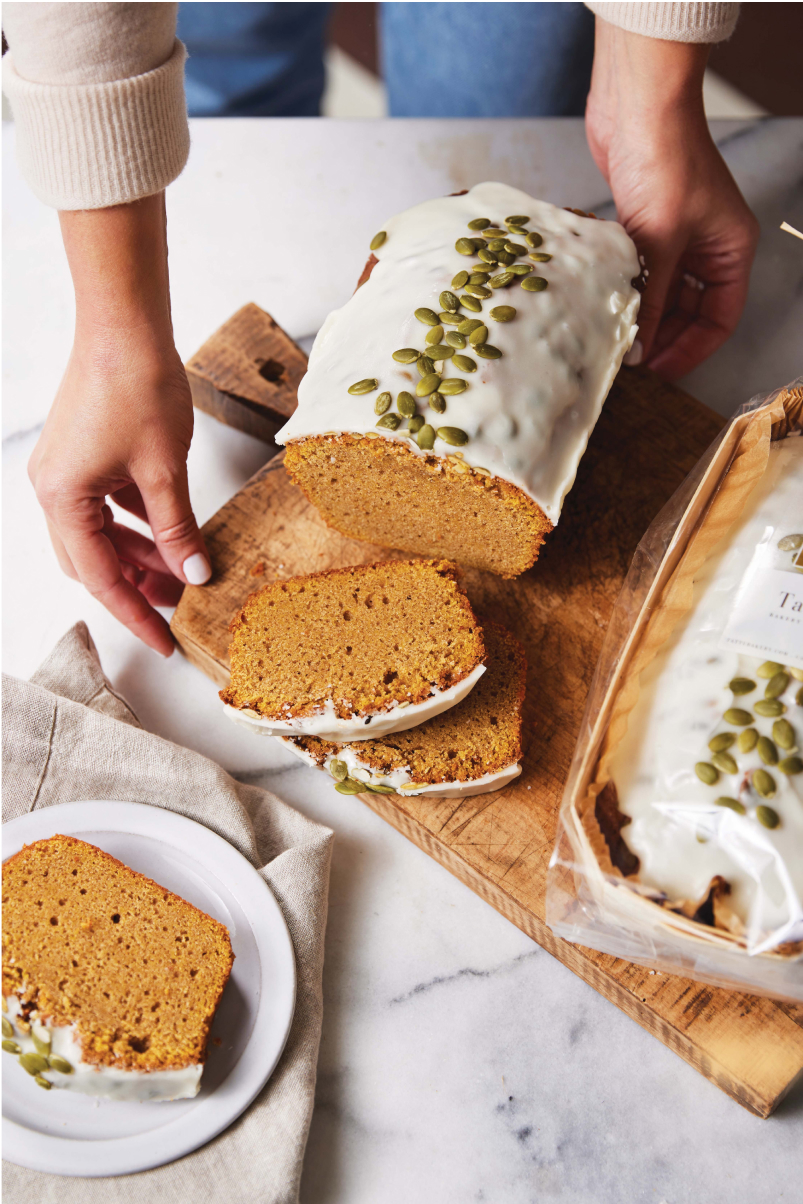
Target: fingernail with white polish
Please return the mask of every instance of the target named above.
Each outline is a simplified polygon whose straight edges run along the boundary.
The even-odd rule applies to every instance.
[[[201,585],[207,582],[211,576],[211,568],[207,559],[202,553],[195,553],[187,558],[184,562],[182,567],[184,575],[189,583],[193,585]]]
[[[627,366],[637,366],[643,361],[643,345],[639,339],[635,339],[633,345],[623,358],[623,363]]]

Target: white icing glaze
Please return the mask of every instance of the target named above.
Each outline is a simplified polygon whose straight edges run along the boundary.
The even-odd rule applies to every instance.
[[[551,262],[534,264],[534,273],[548,280],[546,291],[531,294],[514,283],[483,301],[481,315],[461,310],[461,316],[483,318],[489,329],[489,342],[504,353],[500,360],[482,359],[465,350],[477,363],[477,372],[463,375],[445,360],[443,378],[463,377],[469,383],[466,393],[448,398],[444,416],[433,414],[422,399],[419,409],[434,426],[457,425],[471,437],[461,450],[466,462],[512,482],[532,497],[554,525],[616,372],[635,337],[639,295],[630,282],[641,272],[635,247],[620,224],[578,217],[502,183],[478,183],[465,195],[427,201],[388,220],[386,237],[371,275],[341,309],[329,314],[316,339],[299,392],[299,408],[276,436],[280,443],[329,432],[376,433],[419,451],[403,431],[377,430],[374,403],[379,392],[352,397],[347,388],[361,378],[376,377],[380,390],[414,392],[419,376],[415,365],[397,364],[391,353],[406,346],[423,350],[427,329],[413,315],[418,306],[441,311],[440,292],[452,289],[452,278],[478,261],[455,251],[455,240],[471,235],[466,222],[481,215],[500,225],[509,213],[530,214],[529,228],[540,233]],[[488,316],[491,307],[509,304],[518,310],[515,320],[498,324]],[[437,439],[434,454],[444,456],[454,448]]]
[[[739,586],[760,542],[777,544],[778,538],[803,528],[803,438],[793,436],[771,446],[768,468],[724,544],[707,561],[696,578],[693,608],[641,677],[641,693],[611,767],[622,811],[633,819],[624,832],[628,846],[640,857],[639,881],[662,891],[672,900],[701,900],[714,875],[722,875],[732,887],[726,903],[746,925],[748,950],[757,954],[785,942],[803,939],[803,774],[789,777],[763,763],[756,752],[741,754],[736,743],[728,750],[738,763],[738,775],[723,775],[714,787],[705,786],[693,773],[696,761],[710,761],[709,739],[719,731],[740,731],[721,719],[731,705],[752,711],[751,703],[762,697],[766,682],[755,674],[763,659],[720,649],[719,642]],[[768,768],[776,782],[777,794],[768,802],[781,818],[781,826],[770,831],[755,820],[755,806],[763,801],[747,786],[746,775],[758,768]],[[798,755],[803,745],[803,709],[794,703],[801,682],[793,677],[781,698],[795,731]],[[736,675],[757,681],[756,692],[734,698],[727,685]],[[744,816],[713,804],[719,795],[739,799],[748,809]],[[774,719],[752,714],[758,734],[771,737]],[[803,645],[795,663],[803,666]]]
[[[387,710],[369,715],[353,715],[347,719],[337,717],[332,699],[327,701],[323,709],[312,715],[282,720],[267,718],[247,708],[237,708],[224,703],[225,711],[232,720],[243,723],[264,735],[280,735],[287,734],[317,736],[321,739],[344,742],[373,738],[410,729],[454,706],[468,695],[485,671],[485,665],[477,665],[464,679],[445,690],[436,690],[423,702],[410,704],[396,703]]]
[[[293,740],[286,737],[279,737],[286,747],[310,766],[329,772],[329,765],[335,759],[345,761],[350,778],[372,784],[389,786],[402,795],[417,795],[427,793],[440,797],[466,797],[495,791],[501,788],[521,774],[521,767],[517,762],[496,773],[490,773],[476,779],[435,784],[414,784],[408,769],[395,769],[386,774],[378,774],[350,748],[345,747],[326,757],[321,765],[307,750],[296,745]]]
[[[22,1032],[14,1022],[21,1013],[20,1001],[15,994],[5,997],[7,1011],[4,1013],[15,1028],[13,1040],[20,1046],[22,1053],[37,1053],[32,1034],[45,1038],[50,1035],[51,1054],[66,1059],[74,1068],[72,1073],[67,1074],[51,1069],[44,1070],[43,1075],[55,1087],[97,1097],[123,1101],[155,1102],[191,1098],[198,1093],[204,1064],[194,1063],[182,1068],[147,1071],[141,1071],[85,1062],[76,1026],[60,1026],[43,1024],[33,1017],[31,1021],[31,1033]]]

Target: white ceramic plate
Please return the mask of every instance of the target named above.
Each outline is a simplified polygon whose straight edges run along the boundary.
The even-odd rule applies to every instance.
[[[59,805],[34,812],[3,825],[3,859],[36,840],[63,833],[90,842],[212,915],[228,927],[235,955],[233,970],[216,1015],[200,1092],[194,1099],[170,1102],[136,1103],[99,1100],[62,1090],[42,1091],[9,1054],[3,1054],[3,1157],[13,1163],[54,1174],[95,1177],[133,1173],[170,1162],[205,1144],[239,1116],[263,1087],[279,1059],[291,1025],[295,1000],[295,964],[292,944],[282,913],[264,880],[236,849],[209,829],[171,811],[143,804],[92,801]]]

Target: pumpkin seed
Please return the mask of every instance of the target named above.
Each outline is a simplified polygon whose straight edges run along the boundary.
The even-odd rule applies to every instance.
[[[719,772],[713,764],[706,762],[698,762],[695,766],[695,772],[697,777],[706,785],[712,785],[716,784],[720,776]]]
[[[488,244],[485,238],[480,237],[476,237],[472,240],[476,243],[478,249],[487,248]]]
[[[2,1036],[5,1038],[12,1038],[14,1035],[14,1029],[10,1021],[4,1016],[2,1019]]]
[[[348,393],[352,395],[362,395],[373,391],[378,388],[378,380],[374,378],[365,378],[349,386]]]
[[[420,449],[425,450],[430,450],[434,447],[435,435],[435,429],[429,424],[425,424],[420,429],[418,433],[417,442]]]
[[[443,311],[456,312],[460,305],[457,295],[449,290],[444,290],[439,297],[439,302]]]
[[[503,272],[501,274],[491,278],[490,283],[491,288],[495,289],[507,287],[516,277],[514,273],[510,272]]]
[[[445,399],[439,391],[429,395],[428,402],[429,408],[440,415],[446,411],[446,403]]]
[[[781,538],[777,545],[780,551],[794,551],[803,546],[803,534],[791,534]]]
[[[514,263],[516,256],[505,250],[496,252],[499,263],[506,267]]]
[[[456,331],[448,331],[445,336],[447,344],[458,350],[465,349],[467,340],[464,335]]]
[[[736,677],[729,682],[729,688],[734,695],[743,695],[752,692],[756,687],[756,683],[746,678]]]
[[[397,430],[401,423],[401,418],[398,414],[392,413],[386,413],[376,422],[375,426],[382,429]]]
[[[755,748],[758,740],[758,733],[755,728],[749,727],[739,733],[738,740],[739,750],[744,753],[749,753]]]
[[[488,336],[488,328],[483,324],[478,324],[468,335],[470,345],[475,345],[478,343],[484,343]]]
[[[421,353],[417,349],[411,348],[402,348],[392,353],[392,357],[395,361],[406,364],[412,363],[418,359]]]
[[[448,325],[455,326],[459,325],[462,320],[462,316],[445,310],[438,315],[440,320],[441,325]]]
[[[498,237],[500,238],[491,239],[488,244],[488,249],[497,252],[505,250],[506,237]]]
[[[71,1074],[74,1068],[68,1060],[62,1057],[55,1055],[51,1055],[48,1060],[51,1068],[63,1074]]]
[[[515,307],[503,305],[494,307],[490,311],[490,315],[495,321],[502,322],[507,322],[515,318],[517,312]]]
[[[543,277],[529,275],[521,280],[521,287],[527,291],[536,292],[544,291],[548,286],[548,282]]]
[[[803,669],[799,669],[795,667],[789,667],[788,670],[791,675],[795,680],[799,681],[803,681]]]
[[[377,415],[382,415],[389,409],[392,399],[390,392],[383,392],[377,397],[374,408]]]
[[[430,356],[422,355],[417,362],[417,367],[420,378],[430,374],[434,371],[435,367],[433,359]]]
[[[727,750],[734,744],[736,737],[734,733],[726,732],[715,734],[708,742],[709,749],[713,752],[722,752]]]
[[[525,240],[526,244],[534,249],[541,246],[543,242],[542,236],[536,232],[532,231],[526,235]]]
[[[468,283],[475,284],[485,285],[490,275],[490,271],[478,271],[473,272]]]
[[[464,319],[458,327],[458,333],[464,335],[468,335],[476,329],[484,325],[481,320],[471,318],[469,319]]]
[[[329,764],[328,768],[331,775],[336,781],[343,781],[348,775],[348,768],[345,761],[337,759],[333,759]]]
[[[756,809],[756,818],[765,828],[774,829],[780,825],[780,818],[777,812],[771,807],[764,805],[759,805]]]
[[[460,253],[464,255],[474,255],[478,248],[477,242],[473,239],[462,237],[455,242],[455,249]]]
[[[746,809],[742,803],[735,799],[727,796],[721,796],[715,800],[715,805],[728,808],[739,814],[745,815]]]
[[[446,344],[440,344],[429,349],[429,357],[434,361],[441,361],[450,359],[454,354],[454,348]]]
[[[453,446],[462,446],[468,443],[469,437],[467,433],[460,428],[449,426],[438,428],[437,435],[442,441]]]
[[[763,717],[775,718],[786,713],[786,706],[776,698],[770,699],[760,699],[753,704],[754,709],[757,714]]]
[[[756,769],[752,775],[752,785],[756,792],[763,798],[771,798],[775,796],[776,792],[776,784],[774,779],[770,773],[763,769]]]
[[[462,307],[472,312],[480,312],[482,309],[482,305],[480,300],[468,294],[464,293],[461,297]]]
[[[31,1035],[35,1049],[40,1054],[46,1055],[50,1052],[51,1044],[50,1034],[46,1032],[44,1036],[39,1033],[32,1031]]]
[[[525,225],[531,220],[529,216],[523,215],[513,215],[505,218],[505,223],[508,224],[512,223],[518,225]]]
[[[478,297],[484,299],[491,296],[491,289],[483,285],[474,285],[470,284],[466,286],[466,292],[475,297]],[[492,286],[493,288],[493,281],[491,281]]]
[[[736,760],[729,752],[722,751],[713,754],[711,760],[714,766],[722,772],[732,775],[738,773],[738,766]]]
[[[443,326],[439,324],[428,331],[425,337],[425,343],[428,345],[437,344],[441,342],[444,333]]]
[[[795,745],[795,734],[794,729],[789,721],[783,718],[779,718],[773,723],[772,732],[773,738],[778,746],[785,750],[791,750]]]
[[[752,715],[747,711],[743,709],[733,707],[725,711],[723,718],[726,722],[734,726],[746,726],[751,723]]]
[[[436,372],[430,372],[420,380],[416,386],[416,395],[419,397],[426,397],[437,390],[441,381],[441,376]]]
[[[513,242],[507,242],[504,249],[516,257],[527,254],[527,246]]]
[[[52,1084],[40,1074],[37,1074],[34,1080],[37,1085],[42,1088],[48,1090],[52,1089]]]
[[[803,686],[796,692],[795,699],[796,705],[803,707]]]
[[[48,1069],[48,1063],[47,1058],[38,1053],[29,1053],[20,1055],[19,1063],[28,1074],[34,1076],[39,1074],[44,1070]]]
[[[519,236],[525,236],[528,232],[525,226],[514,223],[506,223],[509,233]]]
[[[497,359],[502,357],[502,352],[496,347],[486,343],[474,345],[474,352],[483,358],[492,359]]]
[[[468,356],[456,354],[452,359],[452,363],[459,371],[471,373],[475,372],[477,367],[475,361]]]
[[[766,685],[764,693],[765,698],[777,698],[785,692],[789,684],[790,677],[784,670],[773,675]]]
[[[508,270],[518,276],[525,276],[533,271],[532,265],[521,263],[519,264],[512,264]]]
[[[552,255],[544,252],[531,252],[528,257],[531,261],[541,263],[549,262],[552,258]]]
[[[492,250],[483,248],[478,251],[478,256],[483,262],[495,267],[498,263],[497,253]]]
[[[401,391],[397,397],[397,409],[400,414],[408,418],[413,416],[416,412],[416,401],[412,394],[406,391]]]
[[[385,794],[391,794],[396,793],[395,789],[381,784],[368,783],[367,786],[368,791],[372,793]]]
[[[408,421],[407,432],[412,436],[416,434],[424,424],[424,420],[423,416],[419,414],[414,414]]]
[[[435,326],[439,324],[439,319],[437,314],[431,309],[427,307],[420,307],[414,311],[416,319],[423,324],[431,326]]]
[[[765,679],[770,679],[777,673],[783,670],[784,666],[779,663],[771,661],[765,661],[756,671],[758,677]]]
[[[3,1051],[13,1054],[21,1054],[21,1048],[18,1043],[12,1040],[2,1040],[2,1047]]]
[[[490,239],[499,238],[503,240],[505,239],[505,232],[499,228],[491,226],[483,231],[483,237],[486,239]]]
[[[481,230],[490,225],[490,219],[484,218],[476,218],[467,223],[469,229],[474,230]]]
[[[793,776],[803,772],[803,759],[799,756],[794,755],[783,758],[778,764],[778,769],[786,775]]]
[[[757,745],[758,754],[765,765],[775,765],[778,761],[778,753],[775,745],[769,737],[761,735],[758,740]]]
[[[469,278],[469,272],[462,270],[453,277],[451,283],[453,288],[459,289],[463,287]]]
[[[466,380],[458,378],[451,378],[441,382],[439,389],[440,394],[447,396],[457,395],[465,392],[468,387]]]
[[[335,784],[335,790],[340,793],[346,795],[356,795],[365,792],[365,785],[361,782],[347,777]]]
[[[369,246],[372,251],[379,249],[384,243],[387,237],[387,231],[380,231],[371,239]]]

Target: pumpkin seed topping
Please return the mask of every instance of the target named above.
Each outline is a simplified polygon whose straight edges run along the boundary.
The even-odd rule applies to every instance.
[[[425,421],[423,416],[419,414],[416,414],[409,419],[408,424],[408,430],[412,436],[413,435],[417,434],[423,426]]]
[[[756,792],[763,798],[774,798],[777,789],[775,781],[771,774],[763,769],[755,769],[752,775],[752,785]]]
[[[724,773],[732,775],[738,773],[738,766],[736,760],[729,752],[723,751],[712,754],[711,761],[715,767]]]
[[[475,353],[483,358],[496,360],[502,357],[502,352],[497,348],[487,343],[473,345]]]
[[[437,344],[441,342],[444,333],[443,326],[440,324],[429,329],[425,337],[425,343],[428,345]]]
[[[426,397],[437,390],[441,381],[441,375],[435,372],[432,372],[421,378],[416,386],[416,395],[419,397]]]
[[[2,1036],[5,1038],[13,1038],[14,1034],[14,1029],[10,1021],[4,1016],[2,1019]]]
[[[365,378],[349,386],[348,393],[352,395],[362,395],[373,391],[378,388],[378,380],[374,378]]]
[[[473,239],[462,237],[455,242],[455,248],[460,254],[467,255],[474,255],[478,248],[477,242]]]
[[[756,683],[746,678],[740,677],[736,677],[729,682],[729,688],[734,695],[743,695],[750,693],[756,689]]]
[[[512,281],[516,279],[516,275],[511,272],[504,272],[490,279],[491,288],[495,289],[507,287]]]
[[[549,262],[552,258],[552,255],[544,252],[532,252],[527,256],[531,261],[541,263]]]
[[[774,829],[780,825],[780,816],[773,808],[766,805],[759,805],[756,809],[756,818],[765,828]]]
[[[496,227],[489,227],[483,231],[483,237],[486,239],[505,239],[506,237],[505,231]]]
[[[395,361],[406,364],[412,363],[418,359],[421,353],[417,349],[411,348],[402,348],[392,353],[392,357]]]
[[[454,348],[447,344],[441,344],[429,348],[429,357],[434,361],[441,361],[450,359],[454,354]]]
[[[521,287],[527,291],[536,292],[544,291],[548,286],[548,282],[543,277],[528,275],[521,280]]]
[[[517,276],[525,276],[533,271],[532,265],[523,263],[518,263],[510,266],[508,270]]]
[[[426,325],[435,326],[439,324],[439,319],[437,314],[431,309],[427,307],[419,307],[414,312],[415,316],[419,322]]]
[[[39,1033],[32,1031],[31,1034],[34,1046],[37,1052],[46,1056],[50,1052],[51,1046],[51,1040],[49,1032]]]
[[[503,251],[505,248],[505,244],[507,240],[504,236],[499,238],[491,239],[488,244],[488,249],[495,252]]]
[[[436,433],[434,428],[429,424],[425,424],[418,432],[417,442],[420,449],[425,450],[431,450],[434,446],[435,437]]]
[[[486,218],[476,218],[467,223],[469,229],[474,230],[482,230],[490,225],[490,219]]]
[[[803,670],[795,667],[788,667],[788,671],[793,678],[798,681],[803,681]]]
[[[523,215],[513,215],[505,218],[505,223],[508,224],[525,225],[531,220],[529,216]]]
[[[335,790],[340,793],[346,795],[356,795],[364,792],[366,788],[363,783],[347,777],[335,784]]]
[[[518,256],[527,254],[527,247],[521,244],[507,241],[504,249],[515,256]]]
[[[784,667],[782,664],[771,661],[765,661],[756,671],[758,677],[764,679],[771,679],[777,673],[783,671]]]
[[[446,411],[446,401],[439,391],[429,395],[428,402],[429,408],[433,410],[436,413],[441,414]]]
[[[490,315],[496,322],[507,322],[515,318],[517,312],[515,308],[511,306],[501,305],[503,306],[496,306],[490,310]]]
[[[475,345],[478,343],[484,343],[488,336],[488,328],[483,324],[477,324],[468,335],[470,345]]]
[[[386,413],[374,424],[378,428],[388,429],[393,431],[397,430],[401,423],[401,417],[395,413]]]
[[[715,800],[715,805],[728,808],[741,815],[746,814],[746,809],[741,802],[733,798],[726,796],[721,796]]]
[[[757,747],[758,754],[765,765],[775,765],[778,761],[778,753],[775,745],[769,737],[763,735],[758,738]]]
[[[481,248],[478,253],[478,256],[483,262],[495,267],[498,263],[497,252],[491,249]]]
[[[513,254],[505,250],[496,252],[500,264],[507,267],[515,262],[516,256]]]
[[[491,272],[490,271],[474,271],[470,277],[469,283],[482,285],[486,284]]]
[[[466,286],[466,292],[475,297],[485,299],[491,296],[491,289],[483,285],[474,285],[470,284]],[[493,287],[493,281],[491,283]]]
[[[420,377],[423,377],[432,373],[435,367],[433,359],[427,355],[421,355],[416,365]]]
[[[28,1074],[34,1076],[39,1074],[48,1068],[48,1062],[46,1057],[38,1053],[28,1053],[20,1055],[19,1063]]]
[[[468,385],[466,381],[460,378],[451,378],[441,382],[439,389],[439,393],[446,396],[458,395],[466,391]]]
[[[786,775],[791,776],[799,774],[803,771],[803,760],[800,756],[792,755],[784,758],[778,762],[777,768]]]
[[[795,702],[797,706],[803,707],[803,686],[801,686],[796,693],[795,698]]]
[[[416,412],[416,403],[415,399],[411,393],[407,391],[401,391],[397,397],[397,408],[400,414],[408,418],[412,417]]]
[[[469,437],[467,433],[460,428],[449,426],[439,427],[437,433],[438,437],[444,442],[453,446],[462,446],[468,443]]]
[[[734,733],[726,732],[715,734],[708,742],[709,749],[713,752],[721,752],[726,751],[736,742],[736,737]]]
[[[460,305],[457,295],[449,290],[444,290],[439,297],[439,302],[443,311],[456,312]]]
[[[469,357],[461,354],[457,354],[452,358],[452,363],[458,370],[463,372],[472,373],[476,371],[477,366],[475,361]]]
[[[52,1084],[41,1074],[37,1074],[34,1080],[37,1085],[42,1088],[48,1090],[52,1089]]]
[[[456,274],[451,281],[452,287],[457,289],[462,288],[469,278],[469,272],[462,270]]]
[[[764,693],[765,698],[777,698],[786,691],[789,684],[790,677],[784,670],[773,675],[766,685]]]
[[[482,321],[478,319],[468,318],[470,319],[464,319],[458,327],[458,333],[465,335],[470,335],[471,332],[484,325]]]
[[[348,775],[348,768],[346,762],[338,759],[333,759],[329,764],[328,768],[331,775],[336,781],[343,781]]]
[[[763,717],[776,718],[786,713],[786,707],[780,700],[773,698],[768,699],[760,699],[753,704],[754,709],[756,713]]]
[[[17,1055],[21,1053],[21,1048],[18,1043],[12,1040],[2,1040],[2,1051]]]
[[[467,340],[465,336],[457,331],[448,331],[445,336],[446,341],[449,345],[458,350],[465,349]]]
[[[543,242],[542,236],[536,232],[532,231],[526,235],[525,240],[527,245],[535,249],[541,246]]]
[[[385,794],[392,794],[396,793],[395,789],[386,785],[377,783],[367,783],[367,790],[372,793]]]
[[[525,236],[528,232],[525,226],[514,223],[507,223],[508,232],[517,236]]]
[[[372,251],[379,249],[383,245],[387,238],[387,231],[379,231],[371,240],[369,246]]]
[[[725,711],[723,718],[728,723],[734,726],[746,726],[750,724],[752,720],[752,715],[747,711],[740,708],[732,707]]]
[[[711,763],[707,762],[699,762],[694,766],[696,775],[705,785],[715,785],[719,779],[720,774],[716,767]]]
[[[781,748],[785,750],[791,750],[795,745],[795,733],[791,723],[784,718],[779,718],[773,723],[772,732],[773,738],[776,744]]]
[[[758,739],[758,733],[755,728],[749,727],[739,733],[738,740],[738,746],[740,751],[744,753],[748,753],[755,749]]]
[[[376,399],[374,408],[376,415],[383,415],[390,407],[392,399],[390,392],[382,392]]]
[[[71,1074],[74,1068],[68,1060],[62,1057],[55,1055],[51,1055],[48,1059],[51,1068],[63,1074]]]
[[[472,312],[480,312],[482,309],[481,301],[475,297],[464,293],[461,297],[461,302],[464,308]]]
[[[446,325],[457,326],[462,320],[461,315],[453,313],[449,311],[445,311],[438,314],[441,325]]]

